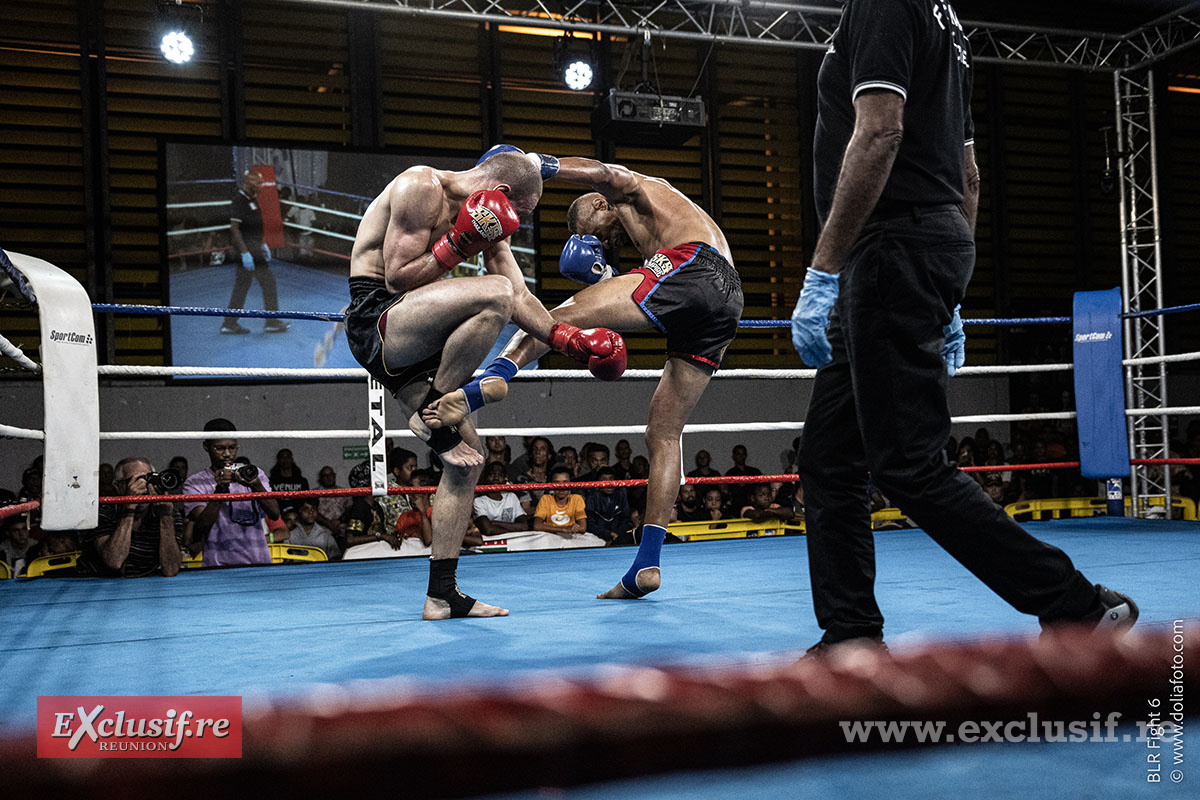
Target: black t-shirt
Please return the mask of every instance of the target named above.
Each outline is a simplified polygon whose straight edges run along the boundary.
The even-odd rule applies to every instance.
[[[827,218],[846,147],[853,133],[855,118],[854,99],[863,92],[891,91],[905,98],[902,142],[880,202],[915,205],[959,204],[963,201],[964,146],[973,143],[974,129],[970,115],[971,67],[970,45],[948,0],[849,0],[838,28],[822,62],[818,79],[818,117],[814,148],[814,181],[817,212],[822,222]]]
[[[240,229],[242,236],[248,247],[261,244],[263,240],[263,227],[261,211],[256,201],[250,199],[243,191],[239,190],[233,199],[231,209],[231,221],[240,223]]]
[[[377,501],[372,498],[360,496],[354,498],[351,506],[342,514],[341,521],[346,524],[346,531],[347,535],[364,536],[375,536],[389,531],[384,526],[384,515]]]
[[[139,522],[135,519],[128,554],[121,568],[117,571],[107,565],[99,551],[98,539],[115,533],[124,510],[111,503],[99,506],[97,528],[81,533],[81,544],[82,552],[76,564],[76,573],[80,575],[95,575],[137,577],[153,574],[159,571],[160,565],[159,550],[160,544],[159,519],[152,509],[148,509]],[[179,504],[175,504],[172,519],[177,540],[182,535],[183,519]]]

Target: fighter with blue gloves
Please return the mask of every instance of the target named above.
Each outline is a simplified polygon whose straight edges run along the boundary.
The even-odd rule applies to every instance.
[[[570,330],[599,324],[620,331],[656,329],[667,336],[667,357],[662,377],[650,404],[645,439],[651,462],[645,519],[638,554],[621,581],[598,597],[606,599],[636,599],[661,587],[660,552],[682,475],[680,436],[684,426],[735,335],[744,302],[741,286],[725,236],[707,213],[664,180],[635,173],[625,167],[584,158],[555,158],[527,153],[548,175],[588,188],[589,192],[576,199],[568,209],[567,225],[572,234],[560,257],[561,274],[589,285],[550,313],[553,318]],[[546,353],[546,345],[523,333],[517,335],[484,374],[500,378]],[[605,256],[626,243],[636,248],[644,264],[622,275],[608,265]]]

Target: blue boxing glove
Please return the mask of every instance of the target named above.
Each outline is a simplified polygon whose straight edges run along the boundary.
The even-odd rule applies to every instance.
[[[496,154],[504,152],[511,152],[524,155],[538,168],[543,181],[553,178],[559,172],[559,160],[555,157],[537,153],[526,153],[519,148],[506,144],[498,144],[486,151],[477,162],[477,166]]]
[[[241,253],[241,264],[244,269],[253,270],[254,268],[253,257],[248,251]]]
[[[820,368],[832,363],[832,349],[826,334],[830,312],[837,300],[839,287],[839,276],[809,267],[807,271],[802,290],[791,319],[793,344],[804,363],[812,367]]]
[[[965,335],[962,321],[960,316],[961,304],[955,306],[951,322],[943,328],[945,342],[942,353],[946,366],[948,375],[953,377],[965,362]]]
[[[499,153],[506,152],[514,152],[518,154],[525,155],[524,151],[514,146],[506,144],[499,144],[493,146],[482,155],[477,162],[476,167],[491,157]]]
[[[575,234],[568,239],[561,253],[559,262],[560,272],[563,276],[578,282],[591,285],[617,274],[616,270],[605,262],[602,243],[597,237],[590,235],[582,235]]]

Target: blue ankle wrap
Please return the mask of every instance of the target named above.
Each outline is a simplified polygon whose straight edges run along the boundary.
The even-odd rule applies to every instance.
[[[664,526],[645,524],[642,529],[642,534],[638,552],[631,567],[626,574],[622,577],[621,582],[626,591],[637,597],[642,597],[645,593],[638,589],[636,577],[639,571],[646,568],[660,566],[660,557],[667,530]]]
[[[502,357],[498,357],[484,369],[481,375],[462,387],[470,411],[475,412],[485,404],[480,384],[483,379],[490,377],[501,377],[507,384],[517,373],[519,368],[512,360]]]

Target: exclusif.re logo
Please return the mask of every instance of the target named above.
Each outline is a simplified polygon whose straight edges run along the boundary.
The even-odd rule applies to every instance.
[[[242,754],[242,710],[240,697],[159,697],[137,696],[81,697],[45,697],[38,697],[37,749],[39,758],[240,758]]]
[[[68,331],[51,330],[50,335],[51,341],[82,345],[89,345],[93,344],[93,339],[92,335]]]
[[[490,241],[498,240],[504,233],[499,219],[491,209],[481,206],[477,206],[470,211],[475,229],[481,236]]]

